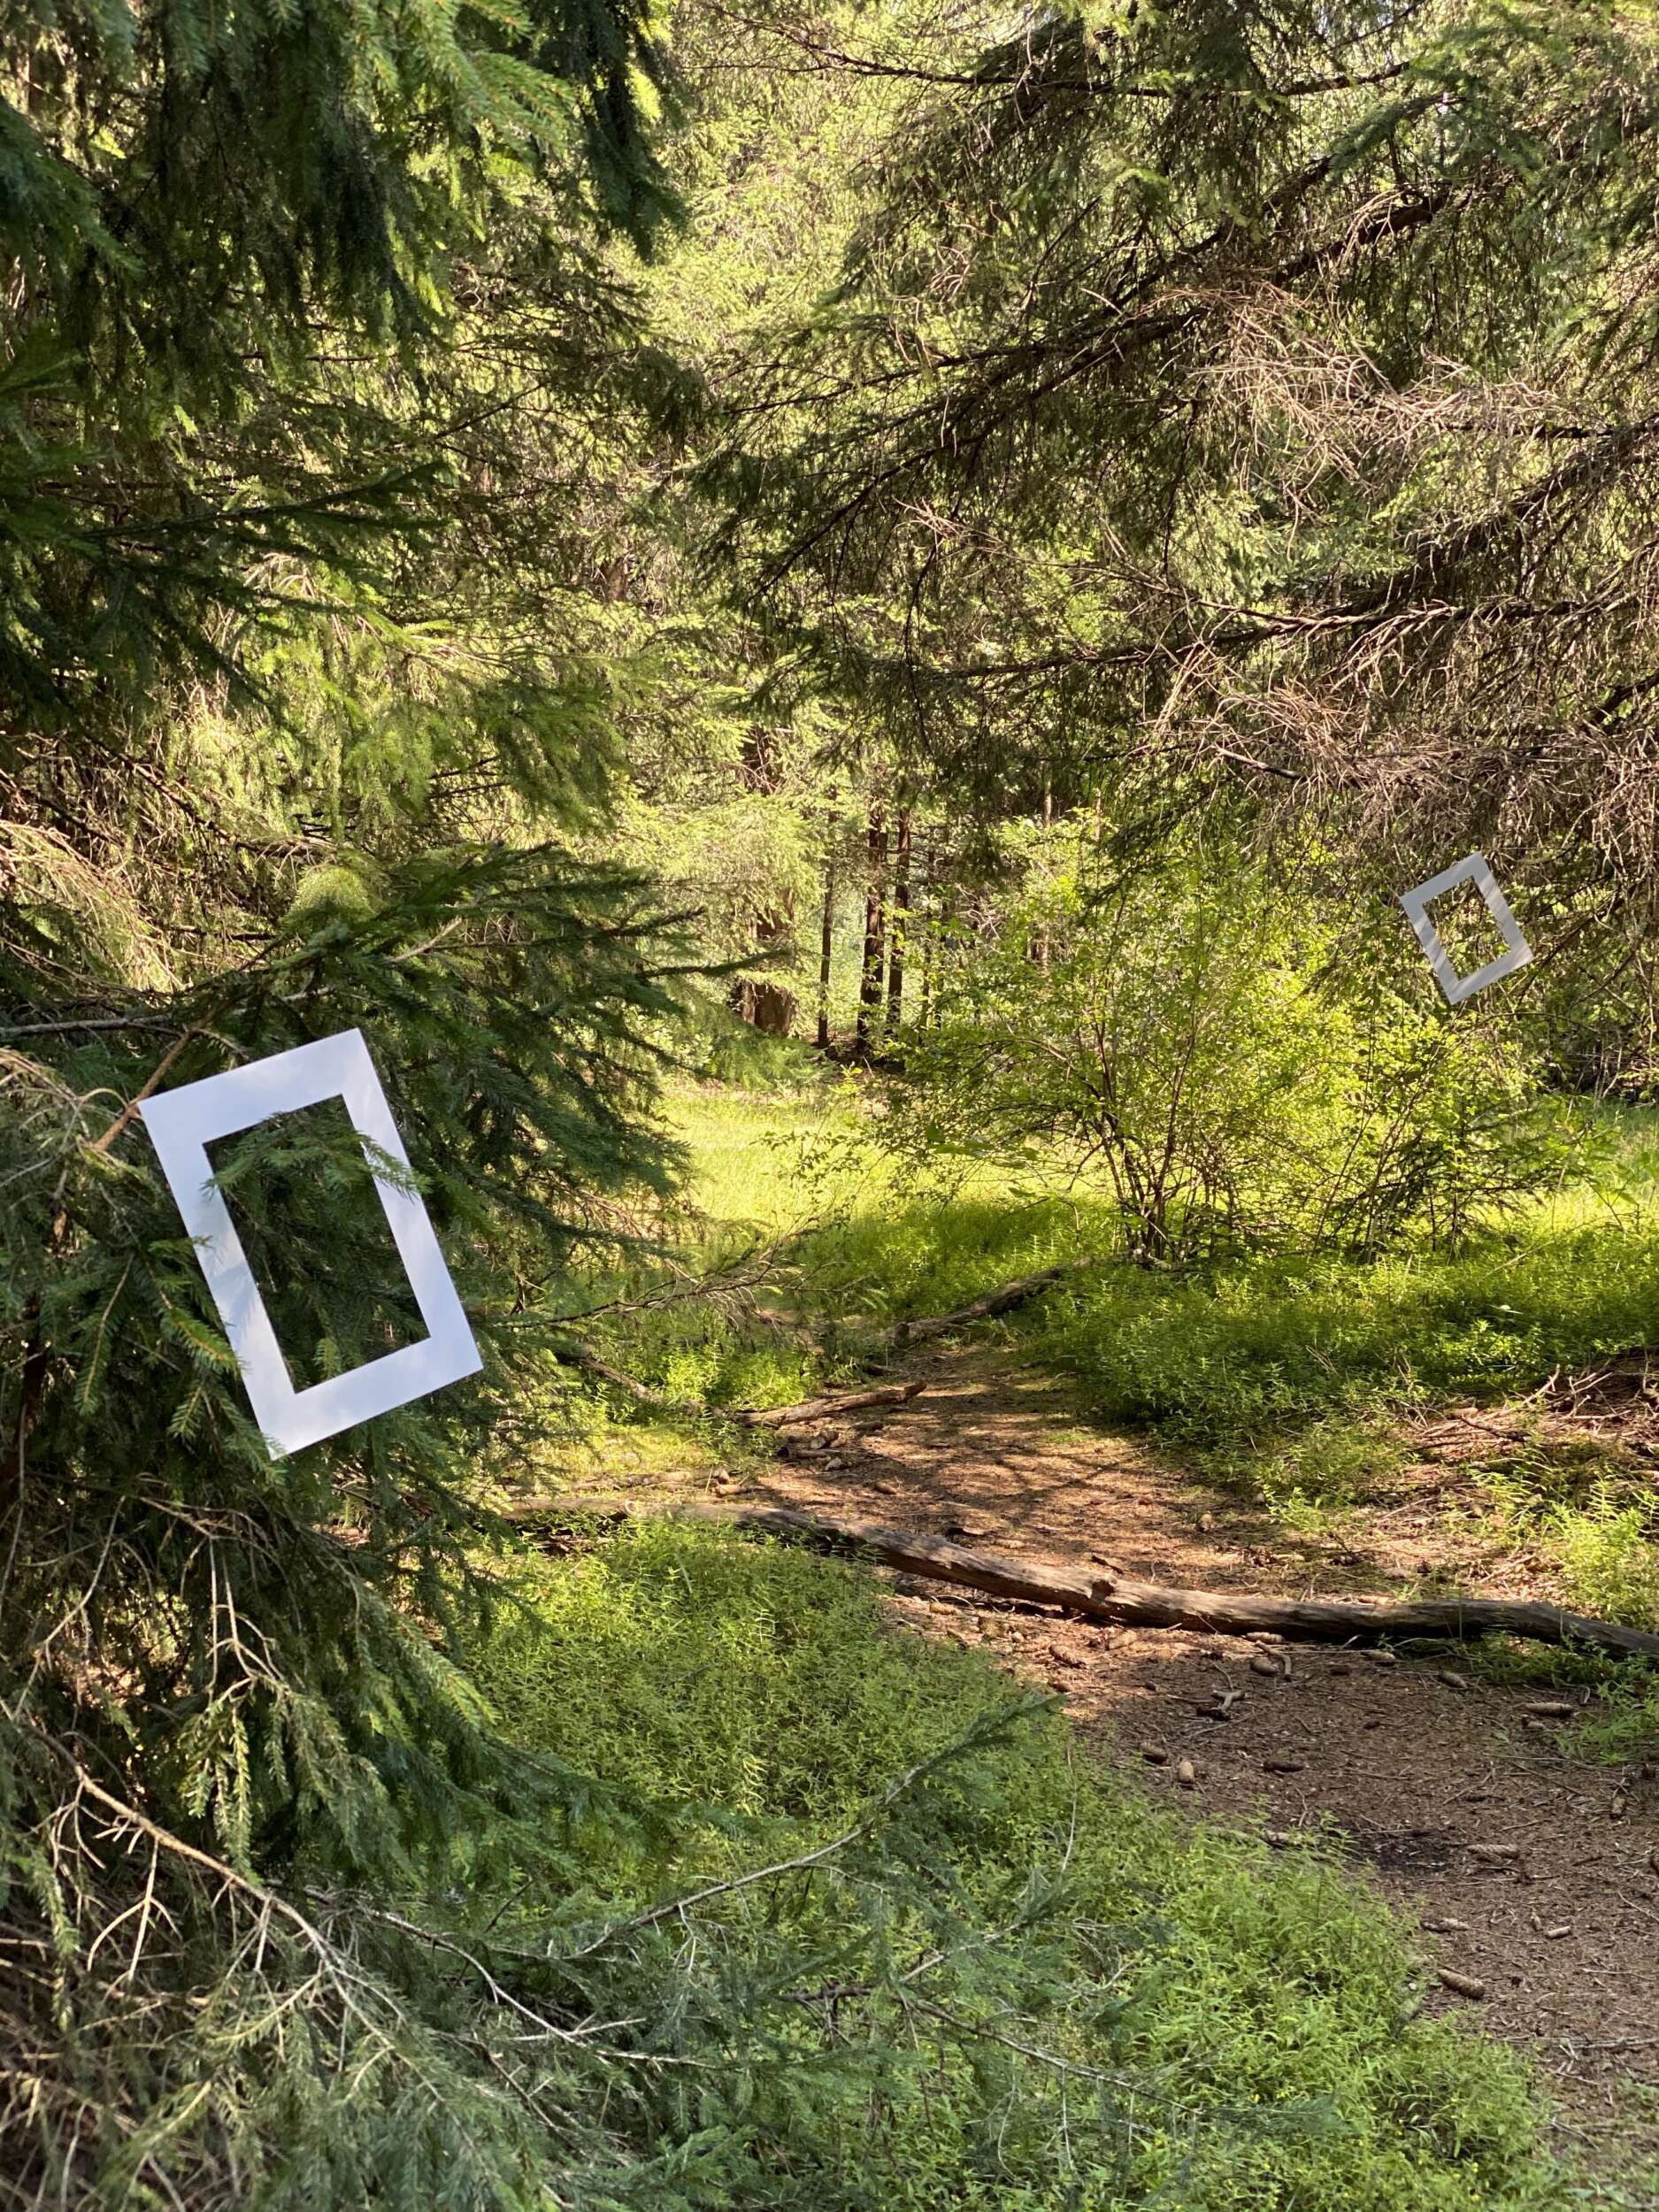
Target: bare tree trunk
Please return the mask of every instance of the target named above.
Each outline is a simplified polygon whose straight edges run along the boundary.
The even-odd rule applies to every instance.
[[[866,1056],[872,1048],[875,1024],[882,1001],[883,954],[885,933],[885,880],[887,849],[887,826],[879,806],[872,804],[870,814],[867,842],[868,879],[859,1008],[855,1033],[859,1054]]]
[[[820,1052],[827,1052],[831,1045],[830,1000],[833,944],[833,924],[836,877],[833,818],[824,862],[818,994],[817,1046]]]
[[[1038,965],[1045,977],[1050,971],[1052,949],[1049,933],[1045,929],[1039,937],[1037,947]],[[1045,785],[1042,802],[1041,818],[1045,833],[1051,829],[1053,819],[1053,795],[1051,786]]]
[[[889,1040],[896,1037],[902,1020],[910,891],[911,817],[910,809],[904,806],[898,815],[889,934],[887,980],[887,1032]]]
[[[943,917],[943,902],[937,874],[939,861],[937,846],[923,848],[920,867],[920,897],[918,902],[925,922],[918,1018],[920,1026],[925,1029],[933,1023],[936,1009],[937,964],[939,949],[938,927]]]
[[[764,1033],[784,1037],[791,1034],[796,1010],[796,996],[787,987],[766,978],[749,975],[737,979],[732,988],[729,1003],[741,1018]],[[791,895],[781,908],[757,915],[754,926],[755,949],[761,953],[776,953],[789,946],[794,935],[794,901]]]
[[[916,872],[916,912],[923,920],[923,986],[916,1011],[916,1020],[922,1030],[933,1019],[933,964],[938,959],[938,887],[933,875],[939,859],[932,845],[924,845]]]

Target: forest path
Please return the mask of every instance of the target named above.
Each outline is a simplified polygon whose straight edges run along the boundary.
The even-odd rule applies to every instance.
[[[1639,2147],[1659,2156],[1659,1782],[1651,1771],[1585,1763],[1563,1748],[1561,1724],[1528,1716],[1527,1702],[1585,1694],[1483,1680],[1452,1652],[1390,1660],[1311,1645],[1113,1627],[900,1576],[890,1603],[910,1626],[990,1649],[1017,1677],[1060,1689],[1078,1725],[1199,1816],[1265,1826],[1284,1836],[1324,1826],[1390,1900],[1436,1933],[1440,1965],[1485,1984],[1485,2001],[1463,2006],[1487,2029],[1528,2048],[1559,2083],[1565,2124],[1598,2164]],[[780,1458],[720,1479],[726,1495],[847,1513],[1021,1556],[1102,1561],[1136,1578],[1199,1587],[1378,1594],[1426,1565],[1424,1515],[1386,1516],[1341,1540],[1295,1538],[1128,1438],[1092,1424],[1064,1383],[973,1347],[933,1352],[907,1369],[929,1379],[926,1394],[894,1412],[818,1425]],[[1484,1587],[1513,1584],[1495,1556]],[[1465,2002],[1431,1985],[1432,2009]],[[1196,1769],[1195,1787],[1180,1786],[1180,1762]],[[1288,1672],[1257,1671],[1269,1655]]]

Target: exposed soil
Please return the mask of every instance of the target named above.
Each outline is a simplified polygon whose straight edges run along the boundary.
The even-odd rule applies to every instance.
[[[1528,1703],[1588,1698],[1537,1680],[1493,1684],[1453,1650],[1391,1655],[1101,1625],[902,1577],[892,1580],[894,1610],[919,1631],[992,1648],[1016,1674],[1063,1691],[1074,1720],[1142,1768],[1146,1783],[1211,1819],[1263,1826],[1288,1850],[1321,1832],[1425,1931],[1423,1955],[1484,1987],[1477,1999],[1430,1982],[1431,2008],[1463,2007],[1489,2030],[1528,2048],[1561,2085],[1562,2127],[1613,2162],[1659,2155],[1659,1774],[1652,1764],[1615,1769],[1571,1755],[1570,1722],[1528,1713]],[[1432,1575],[1483,1592],[1529,1590],[1528,1567],[1458,1518],[1455,1424],[1396,1485],[1386,1506],[1333,1537],[1295,1538],[1133,1440],[1087,1423],[1062,1384],[974,1348],[931,1353],[926,1393],[898,1410],[791,1433],[784,1456],[715,1482],[725,1494],[847,1512],[1018,1555],[1100,1562],[1139,1578],[1194,1587],[1376,1594]]]

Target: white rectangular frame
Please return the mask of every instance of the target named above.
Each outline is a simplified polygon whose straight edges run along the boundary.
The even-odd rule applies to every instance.
[[[1454,1007],[1494,982],[1499,981],[1532,960],[1533,955],[1484,856],[1477,849],[1399,897],[1448,1002]],[[1433,902],[1467,880],[1474,884],[1504,940],[1506,950],[1464,977],[1459,975],[1426,910]]]
[[[354,1028],[159,1094],[139,1109],[198,1256],[242,1373],[253,1413],[273,1458],[282,1456],[451,1384],[480,1370],[483,1363],[420,1196],[375,1176],[376,1188],[428,1336],[348,1371],[296,1392],[291,1382],[275,1333],[221,1193],[212,1186],[207,1144],[283,1114],[340,1097],[356,1131],[407,1169],[408,1158],[363,1034]]]

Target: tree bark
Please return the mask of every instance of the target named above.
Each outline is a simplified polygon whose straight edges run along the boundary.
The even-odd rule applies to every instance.
[[[887,841],[885,820],[879,806],[872,805],[867,836],[868,877],[859,1008],[855,1033],[859,1054],[866,1057],[872,1048],[875,1025],[882,1000],[883,949],[885,933],[885,882]]]
[[[1039,935],[1036,947],[1037,964],[1042,975],[1047,976],[1050,971],[1052,952],[1051,937],[1046,927]],[[1053,794],[1051,786],[1045,784],[1042,801],[1041,819],[1045,835],[1045,865],[1048,859],[1046,833],[1051,829],[1053,821]]]
[[[806,1541],[820,1548],[863,1556],[909,1573],[1025,1602],[1052,1605],[1104,1622],[1210,1634],[1251,1636],[1270,1633],[1289,1640],[1365,1645],[1405,1639],[1477,1638],[1495,1632],[1555,1644],[1581,1644],[1615,1655],[1659,1657],[1659,1635],[1534,1602],[1476,1598],[1388,1603],[1348,1599],[1310,1601],[1237,1593],[1205,1593],[1137,1582],[1110,1572],[1091,1574],[1063,1565],[1013,1559],[858,1520],[776,1507],[677,1502],[662,1509],[675,1515]],[[627,1501],[531,1498],[504,1509],[511,1520],[625,1518],[640,1509]]]
[[[941,928],[947,915],[949,891],[941,874],[942,854],[939,841],[924,845],[919,869],[920,894],[918,903],[924,920],[918,1016],[919,1025],[925,1029],[932,1025],[937,1012],[937,992]]]
[[[816,1041],[818,1051],[827,1053],[831,1046],[830,999],[833,947],[833,924],[836,878],[833,822],[824,863],[820,933]]]
[[[890,907],[887,1006],[887,1033],[889,1039],[896,1037],[902,1022],[910,904],[911,841],[911,814],[908,806],[900,810],[897,821],[892,898]]]

